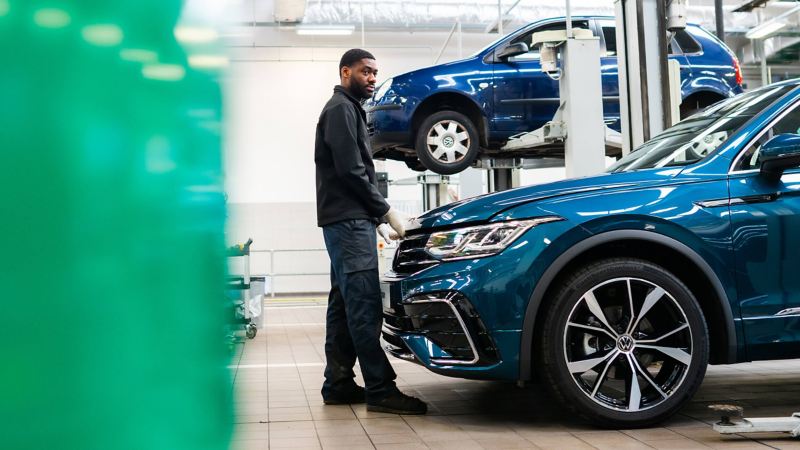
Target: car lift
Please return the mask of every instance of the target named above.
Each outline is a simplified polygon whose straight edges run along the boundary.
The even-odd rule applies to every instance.
[[[713,425],[713,429],[722,434],[759,433],[775,432],[776,433],[787,433],[796,438],[800,437],[800,412],[796,412],[791,417],[747,418],[743,418],[743,408],[736,405],[718,404],[716,405],[710,405],[709,408],[721,414],[721,420]]]

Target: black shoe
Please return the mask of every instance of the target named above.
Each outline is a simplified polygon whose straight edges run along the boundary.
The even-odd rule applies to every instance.
[[[325,405],[334,405],[357,404],[365,402],[365,393],[364,388],[356,385],[353,388],[345,392],[338,393],[334,395],[330,395],[326,398],[323,399]]]
[[[367,404],[367,411],[387,413],[397,414],[416,415],[425,414],[427,411],[427,405],[422,401],[414,397],[409,396],[397,391],[377,402]]]

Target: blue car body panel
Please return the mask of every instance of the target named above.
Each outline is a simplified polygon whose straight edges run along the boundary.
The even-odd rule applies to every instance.
[[[677,250],[703,272],[719,300],[719,337],[723,345],[713,360],[728,363],[760,359],[800,357],[800,168],[787,171],[778,184],[765,182],[757,170],[739,173],[731,172],[732,162],[757,134],[788,108],[800,103],[800,88],[796,88],[752,118],[702,161],[689,165],[613,173],[515,189],[471,198],[427,212],[418,219],[420,228],[413,233],[427,233],[489,223],[555,216],[562,219],[533,227],[502,252],[494,256],[439,263],[408,276],[385,279],[395,287],[394,302],[432,292],[457,291],[466,296],[478,312],[499,354],[498,360],[483,366],[444,366],[422,359],[431,370],[459,377],[514,380],[531,378],[530,358],[536,316],[544,289],[567,256],[607,238],[659,242]],[[415,354],[424,355],[433,345],[422,337],[406,334],[403,338]],[[800,85],[800,80],[784,84]]]
[[[386,150],[414,148],[414,129],[429,109],[420,106],[445,104],[455,97],[476,106],[481,120],[476,124],[481,130],[484,147],[495,148],[513,135],[539,128],[553,117],[559,102],[559,84],[542,72],[538,59],[495,62],[493,56],[495,51],[503,48],[511,41],[520,35],[549,24],[563,21],[562,17],[536,22],[521,28],[489,46],[477,54],[462,60],[420,69],[393,77],[392,85],[380,99],[370,99],[365,103],[372,140],[372,146],[377,158],[383,156]],[[683,98],[704,92],[719,98],[726,98],[742,92],[741,86],[736,83],[733,53],[710,33],[696,25],[690,25],[686,29],[703,50],[696,53],[670,55],[670,59],[677,60],[681,66],[681,89]],[[604,113],[608,126],[620,130],[618,95],[617,59],[614,55],[601,57],[602,86],[604,98]],[[574,17],[575,22],[586,21],[597,36],[601,36],[602,48],[605,49],[605,39],[602,35],[601,24],[613,23],[613,17],[580,17]]]

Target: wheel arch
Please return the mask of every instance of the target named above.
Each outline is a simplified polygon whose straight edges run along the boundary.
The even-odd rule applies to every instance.
[[[445,92],[439,92],[424,99],[415,109],[412,116],[411,127],[411,138],[413,143],[421,124],[425,118],[434,113],[445,110],[453,110],[464,114],[471,120],[478,130],[480,144],[484,147],[488,146],[488,140],[489,132],[487,119],[480,106],[470,97],[459,92],[447,91]]]
[[[527,305],[522,327],[520,349],[520,380],[533,379],[534,365],[534,347],[537,337],[536,331],[541,329],[541,321],[544,316],[545,298],[557,288],[560,277],[566,276],[574,269],[591,261],[619,256],[634,256],[654,262],[673,272],[686,283],[699,302],[709,328],[710,352],[710,363],[730,363],[738,361],[738,344],[732,309],[723,285],[708,263],[690,247],[668,236],[640,230],[615,230],[592,236],[576,244],[561,254],[540,277]],[[699,270],[685,280],[681,275],[693,270]]]

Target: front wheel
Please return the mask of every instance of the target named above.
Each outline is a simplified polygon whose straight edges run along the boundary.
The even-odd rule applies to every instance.
[[[547,310],[539,344],[540,366],[548,386],[573,411],[600,425],[618,428],[644,427],[663,421],[675,413],[698,389],[704,377],[708,360],[708,334],[703,314],[690,290],[675,276],[660,266],[639,259],[608,259],[585,267],[566,279]]]
[[[415,148],[420,162],[430,170],[442,175],[449,175],[461,172],[470,166],[478,155],[480,150],[478,130],[471,120],[466,116],[458,112],[449,110],[435,113],[426,118],[420,126],[416,136]]]

